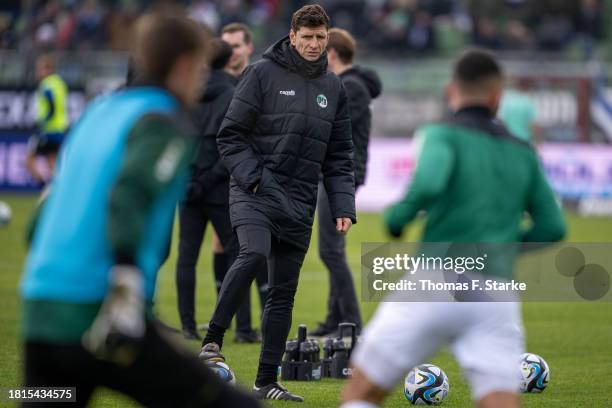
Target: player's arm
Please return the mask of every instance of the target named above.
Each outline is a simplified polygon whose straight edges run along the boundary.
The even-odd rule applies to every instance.
[[[232,176],[244,190],[254,192],[258,185],[261,178],[262,168],[250,142],[251,134],[253,127],[261,113],[262,99],[261,85],[254,66],[250,66],[245,71],[242,78],[237,87],[218,134],[217,139],[217,145],[224,164]]]
[[[531,218],[531,226],[524,233],[522,237],[522,242],[535,242],[539,243],[556,242],[562,240],[566,234],[566,225],[562,211],[539,163],[534,156],[534,165],[532,186],[528,197],[527,210]]]
[[[148,115],[135,125],[128,139],[122,165],[116,182],[112,190],[109,202],[108,233],[109,241],[117,263],[125,263],[134,264],[137,251],[144,235],[146,221],[155,202],[178,176],[184,174],[192,156],[189,139],[170,118],[160,115]]]
[[[137,254],[145,234],[146,220],[159,197],[163,195],[176,178],[184,174],[191,160],[191,150],[187,136],[168,118],[160,115],[148,115],[137,122],[129,135],[119,174],[110,195],[107,231],[111,250],[114,256],[115,264],[110,273],[110,288],[96,319],[84,337],[84,346],[98,357],[111,360],[120,364],[129,364],[136,354],[134,350],[144,334],[145,325],[144,314],[144,291],[141,273],[137,266]]]
[[[385,224],[392,236],[401,236],[404,227],[416,217],[419,211],[427,209],[446,188],[451,175],[455,159],[453,150],[447,138],[437,132],[429,134],[417,132],[414,143],[422,149],[419,154],[417,146],[417,165],[410,186],[402,200],[385,211],[383,216]]]
[[[323,179],[329,202],[332,216],[331,222],[335,223],[339,232],[346,233],[352,224],[356,224],[355,195],[355,185],[353,155],[353,144],[347,96],[344,88],[341,84],[339,99],[325,158],[322,167]]]
[[[48,108],[47,113],[43,119],[42,120],[43,123],[50,120],[53,116],[55,112],[55,104],[54,100],[53,95],[50,89],[46,88],[43,91],[43,96],[47,102],[47,104]]]

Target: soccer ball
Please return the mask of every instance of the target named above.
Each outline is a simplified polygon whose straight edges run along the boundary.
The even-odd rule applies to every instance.
[[[422,364],[412,369],[405,378],[404,393],[407,400],[414,405],[440,405],[447,396],[449,391],[449,384],[447,376],[440,367],[430,364]]]
[[[215,374],[224,382],[234,385],[236,384],[236,377],[233,371],[229,366],[229,365],[224,362],[220,361],[210,361],[205,363],[207,367],[214,371]]]
[[[2,201],[0,201],[0,227],[9,224],[11,219],[12,214],[11,209],[8,204]]]
[[[542,357],[538,355],[530,353],[524,353],[521,357],[520,367],[521,375],[521,381],[520,390],[524,393],[540,393],[546,388],[550,379],[550,370],[548,365]]]

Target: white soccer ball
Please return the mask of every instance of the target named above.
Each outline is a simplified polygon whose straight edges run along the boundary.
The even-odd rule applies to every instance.
[[[550,379],[550,370],[548,365],[542,357],[538,355],[530,353],[524,353],[521,357],[520,365],[521,377],[520,391],[524,393],[541,393],[547,386]]]
[[[215,374],[224,382],[234,385],[236,384],[236,377],[233,371],[226,362],[218,361],[210,361],[205,363],[207,367],[214,371]]]
[[[430,364],[422,364],[412,369],[405,378],[404,393],[407,400],[414,405],[440,405],[448,395],[449,389],[449,384],[448,379],[445,373],[440,367]]]
[[[10,223],[11,218],[12,216],[12,212],[10,206],[6,203],[2,201],[0,201],[0,226],[4,226]]]

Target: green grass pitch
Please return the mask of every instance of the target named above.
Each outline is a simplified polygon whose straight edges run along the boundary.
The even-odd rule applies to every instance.
[[[543,394],[523,396],[525,407],[612,407],[612,303],[531,303],[522,306],[527,333],[528,351],[542,355],[551,366],[551,383]],[[18,334],[18,325],[20,313],[17,287],[24,259],[23,229],[36,200],[32,196],[5,195],[0,198],[13,208],[13,219],[8,227],[0,228],[0,388],[20,385],[21,351]],[[303,268],[294,310],[291,336],[296,336],[297,324],[304,323],[311,329],[323,318],[328,287],[327,274],[317,257],[316,232]],[[306,398],[306,402],[299,406],[320,408],[337,406],[343,381],[326,379],[319,382],[286,383],[290,389]],[[357,281],[360,261],[360,242],[386,241],[378,216],[371,214],[360,214],[358,224],[351,230],[348,240],[348,256]],[[160,271],[157,301],[158,314],[167,323],[178,327],[174,278],[177,242],[174,238],[172,256]],[[229,332],[224,351],[242,386],[251,387],[254,380],[259,350],[259,345],[237,345],[233,343],[233,333]],[[210,237],[207,237],[202,250],[198,269],[197,292],[197,318],[199,323],[206,322],[212,311],[215,297],[211,267]],[[612,219],[593,218],[583,219],[568,215],[570,226],[569,240],[575,242],[612,242]],[[447,351],[442,351],[429,361],[442,367],[450,379],[450,394],[443,406],[450,407],[465,407],[471,404],[468,387],[457,365]],[[95,395],[92,407],[128,407],[138,405],[123,396],[107,390],[101,390]],[[408,405],[399,386],[388,400],[385,407],[404,407]],[[362,312],[366,320],[371,316],[377,305],[372,303],[361,303]],[[252,297],[254,323],[260,312],[254,290]],[[413,227],[408,238],[414,240],[419,232]],[[289,403],[273,402],[270,406],[294,406]],[[186,345],[197,351],[199,343],[192,342]]]

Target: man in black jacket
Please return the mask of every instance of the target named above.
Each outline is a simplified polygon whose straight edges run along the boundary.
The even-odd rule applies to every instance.
[[[368,147],[371,125],[371,113],[370,106],[373,99],[379,96],[382,90],[382,85],[378,76],[374,71],[353,65],[356,46],[354,38],[345,30],[334,28],[329,31],[329,39],[327,50],[329,69],[340,77],[345,88],[348,100],[354,149],[355,183],[357,188],[365,182]],[[319,238],[318,242],[320,258],[328,269],[330,278],[330,292],[326,320],[311,334],[317,336],[325,336],[333,334],[341,322],[355,323],[359,331],[361,327],[361,318],[353,280],[345,252],[345,239],[343,235],[339,235],[328,221],[331,212],[324,183],[320,183],[318,200]]]
[[[236,78],[224,70],[232,55],[232,48],[224,41],[217,39],[212,42],[214,56],[211,63],[212,70],[205,91],[193,112],[194,122],[199,132],[199,147],[191,168],[192,172],[185,200],[181,207],[179,217],[180,231],[176,278],[179,312],[184,336],[188,339],[202,340],[196,329],[195,312],[195,270],[201,245],[208,222],[212,222],[231,264],[238,253],[238,243],[229,218],[229,174],[221,161],[216,144],[216,136],[235,89]],[[237,337],[257,339],[257,333],[251,328],[250,307],[250,300],[247,294],[236,314]],[[215,268],[215,282],[219,291],[227,269]]]
[[[230,173],[230,218],[239,238],[240,252],[223,283],[220,296],[207,333],[201,355],[203,359],[223,359],[219,353],[225,331],[244,294],[250,286],[258,266],[267,261],[269,273],[269,291],[262,321],[263,341],[254,393],[258,398],[299,401],[304,399],[290,393],[277,382],[277,373],[291,324],[291,316],[300,269],[309,245],[316,202],[319,176],[322,172],[331,207],[329,222],[336,226],[338,233],[346,233],[355,221],[353,150],[346,95],[339,77],[327,71],[326,51],[329,20],[324,10],[319,5],[308,5],[293,13],[290,34],[270,47],[262,60],[248,67],[239,83],[218,136],[218,145],[223,161]]]

